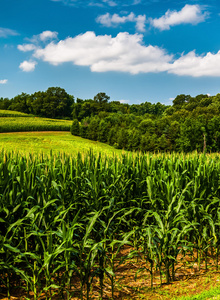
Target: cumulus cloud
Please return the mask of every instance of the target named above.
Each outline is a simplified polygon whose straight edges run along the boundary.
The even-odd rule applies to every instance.
[[[151,45],[147,46],[143,46],[143,36],[139,34],[130,35],[129,33],[119,33],[115,38],[110,35],[96,36],[94,32],[87,32],[72,38],[68,38],[57,43],[51,42],[44,48],[34,50],[34,57],[50,63],[54,65],[58,65],[65,62],[71,62],[76,65],[83,66],[89,66],[92,72],[100,72],[113,71],[128,72],[134,74],[152,72],[160,72],[167,69],[172,58],[172,56],[167,54],[166,51],[156,46]]]
[[[204,22],[208,15],[208,12],[204,12],[204,10],[202,6],[198,5],[190,5],[186,4],[180,11],[175,11],[168,10],[165,14],[165,15],[157,19],[157,18],[153,19],[151,18],[149,19],[150,23],[152,26],[161,30],[169,30],[171,26],[173,26],[183,24],[190,24],[195,25],[201,22]]]
[[[31,44],[18,45],[18,49],[23,52],[32,51],[32,60],[26,60],[19,65],[20,69],[26,72],[33,71],[37,63],[36,60],[41,60],[56,66],[60,64],[69,62],[79,66],[88,66],[92,72],[106,72],[110,71],[123,72],[134,74],[155,72],[166,72],[182,76],[189,76],[193,77],[210,76],[220,77],[220,50],[216,53],[209,53],[201,55],[197,54],[195,50],[177,57],[172,54],[167,53],[165,49],[156,46],[144,44],[143,35],[137,33],[132,35],[126,32],[120,32],[117,36],[113,37],[110,35],[97,35],[93,32],[89,31],[74,37],[69,37],[63,40],[57,41],[49,41],[45,44],[35,46]]]
[[[134,13],[131,12],[128,16],[123,16],[121,17],[117,14],[113,14],[112,16],[108,13],[105,14],[98,17],[97,17],[96,21],[101,24],[105,26],[110,27],[120,24],[128,22],[133,22],[135,21],[135,17]]]
[[[123,24],[127,22],[135,22],[136,24],[136,29],[141,32],[144,32],[145,30],[146,16],[144,15],[138,15],[137,18],[133,12],[132,11],[129,15],[125,16],[120,16],[117,14],[109,15],[111,14],[107,13],[96,18],[96,22],[101,24],[107,27],[114,27],[120,24]]]
[[[39,36],[39,39],[42,41],[50,40],[52,39],[56,39],[58,34],[57,32],[53,32],[48,30],[47,31],[43,31]]]
[[[51,31],[47,30],[37,35],[34,35],[30,38],[26,38],[27,41],[31,42],[31,44],[35,44],[34,45],[42,43],[48,42],[52,40],[57,39],[58,33],[54,31]]]
[[[179,59],[175,60],[168,71],[170,73],[174,73],[172,74],[191,76],[195,77],[208,76],[220,76],[220,51],[219,51],[215,54],[213,54],[209,52],[205,55],[200,56],[196,55],[195,51],[192,51],[185,55],[182,55]]]
[[[17,47],[20,51],[25,52],[31,51],[36,49],[36,46],[33,44],[24,44],[22,45],[18,45]]]
[[[138,15],[136,18],[136,27],[137,31],[143,32],[145,31],[146,17],[145,15]]]
[[[43,32],[37,35],[34,35],[31,39],[25,39],[29,41],[32,43],[19,45],[17,47],[20,51],[25,52],[32,51],[40,47],[39,45],[43,43],[44,44],[52,40],[57,39],[58,34],[57,32],[46,30],[48,31],[43,31]]]
[[[19,66],[20,69],[25,72],[30,72],[35,70],[35,67],[37,63],[36,61],[26,61],[22,62]]]
[[[0,84],[5,84],[9,81],[6,79],[2,79],[4,80],[0,80]]]
[[[4,28],[0,27],[0,37],[4,37],[5,38],[9,36],[15,36],[19,35],[15,30],[7,29],[9,28]]]

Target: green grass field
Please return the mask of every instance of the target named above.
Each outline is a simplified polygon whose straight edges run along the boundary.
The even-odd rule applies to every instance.
[[[22,132],[16,133],[0,133],[0,149],[11,151],[18,151],[22,153],[38,153],[42,152],[49,155],[50,151],[54,153],[63,152],[75,155],[79,152],[86,152],[92,149],[94,153],[99,153],[101,152],[107,155],[113,155],[114,153],[118,154],[125,153],[125,151],[119,150],[112,147],[106,144],[102,143],[81,138],[81,137],[72,136],[70,132]]]

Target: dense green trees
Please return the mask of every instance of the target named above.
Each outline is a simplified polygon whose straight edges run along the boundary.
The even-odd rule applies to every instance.
[[[7,98],[0,98],[0,109],[4,109],[13,110],[26,113],[30,113],[36,115],[44,117],[55,118],[72,118],[72,113],[74,101],[74,97],[68,94],[64,89],[57,87],[49,87],[45,93],[40,91],[30,95],[25,93],[18,95],[10,100]]]
[[[72,135],[79,136],[80,134],[80,128],[79,121],[76,119],[74,119],[72,125],[70,129]]]
[[[108,103],[104,94],[100,93],[94,100],[79,101],[82,109],[77,111],[80,122],[80,132],[82,137],[109,143],[117,148],[121,148],[132,151],[140,150],[144,152],[149,151],[181,151],[188,152],[196,150],[200,152],[207,151],[220,151],[220,94],[212,97],[202,94],[195,97],[188,95],[178,95],[174,100],[172,106],[166,106],[159,103],[153,104],[146,102],[139,105],[126,105],[126,110],[121,103],[113,102]],[[90,104],[90,112],[84,108]],[[105,99],[102,104],[102,100],[98,101],[98,97]],[[100,104],[99,108],[94,109],[96,104]],[[78,108],[77,103],[73,106]],[[105,107],[101,106],[105,102]],[[83,114],[86,117],[82,118]]]

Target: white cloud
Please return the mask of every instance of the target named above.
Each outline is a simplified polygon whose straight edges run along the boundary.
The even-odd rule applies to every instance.
[[[58,33],[54,31],[51,31],[47,30],[37,35],[34,35],[30,38],[26,38],[27,41],[31,42],[31,44],[39,44],[43,42],[43,43],[47,42],[51,40],[57,39]],[[29,44],[25,44],[23,45],[27,45]]]
[[[120,103],[125,104],[130,102],[130,100],[126,100],[122,99],[123,100],[118,100]]]
[[[36,49],[36,46],[33,44],[24,44],[22,45],[18,45],[17,48],[21,51],[25,52],[32,51]]]
[[[75,6],[81,7],[79,6],[96,6],[101,7],[108,6],[113,7],[118,5],[119,4],[115,1],[111,0],[52,0],[50,1],[57,2],[62,2],[66,5]]]
[[[102,0],[52,0],[50,1],[57,2],[61,2],[65,4],[66,5],[81,7],[84,6],[89,6],[106,7],[110,7],[119,6],[119,7],[136,5],[141,3],[142,0]]]
[[[5,37],[3,38],[10,36],[15,36],[19,35],[15,30],[7,29],[9,28],[4,28],[0,27],[0,37]]]
[[[117,3],[115,1],[109,0],[102,0],[103,2],[112,7],[117,6]]]
[[[120,16],[117,14],[109,15],[111,14],[107,13],[96,18],[96,22],[101,24],[107,27],[114,27],[120,24],[123,24],[127,22],[135,22],[136,24],[136,29],[139,31],[144,32],[145,30],[146,16],[144,15],[138,15],[137,18],[133,12],[132,11],[129,15],[125,16]]]
[[[40,40],[43,41],[54,39],[56,39],[58,34],[57,32],[48,31],[47,29],[47,31],[43,31],[39,36]]]
[[[150,23],[152,26],[161,30],[169,30],[171,25],[172,26],[173,26],[181,24],[191,24],[195,25],[201,22],[205,21],[208,15],[208,12],[203,12],[203,7],[199,5],[190,5],[186,4],[180,11],[174,11],[168,10],[165,14],[165,15],[157,19],[157,18],[153,19],[151,18],[149,19]]]
[[[173,73],[173,74],[189,76],[195,77],[208,76],[220,76],[220,51],[219,51],[215,54],[213,54],[209,52],[205,55],[202,56],[196,55],[195,51],[192,51],[187,54],[182,56],[178,59],[170,66],[169,73]]]
[[[79,66],[89,66],[92,72],[106,72],[110,71],[123,72],[134,74],[155,72],[166,72],[182,76],[198,77],[207,76],[220,77],[220,51],[213,53],[209,52],[202,55],[196,54],[195,50],[175,58],[173,54],[168,54],[165,49],[156,46],[143,44],[143,34],[130,34],[126,32],[121,32],[115,37],[108,35],[97,35],[93,32],[87,32],[74,37],[69,37],[63,40],[58,41],[52,41],[48,42],[42,46],[29,44],[19,45],[18,48],[21,51],[33,51],[32,56],[32,60],[26,60],[19,65],[20,69],[26,72],[34,71],[37,62],[34,60],[38,59],[49,63],[56,66],[60,64],[69,62]]]
[[[20,69],[25,72],[30,72],[35,70],[35,65],[36,67],[37,62],[33,61],[25,61],[23,62],[19,65],[19,67]]]
[[[135,21],[135,17],[134,13],[131,12],[128,16],[123,16],[121,17],[117,14],[113,14],[112,16],[108,13],[105,14],[100,16],[96,19],[97,22],[105,26],[110,27],[120,24],[122,24],[128,22],[133,22]]]
[[[71,62],[77,65],[90,67],[91,71],[96,72],[116,71],[127,72],[133,74],[153,72],[159,72],[167,70],[172,59],[172,56],[167,54],[166,51],[156,46],[143,46],[143,36],[139,34],[130,35],[129,33],[119,33],[115,38],[110,35],[96,36],[94,32],[87,32],[72,38],[67,38],[56,43],[51,42],[44,48],[34,50],[34,57],[50,63],[54,65],[58,65],[65,62]]]
[[[136,18],[136,27],[137,31],[143,32],[145,31],[146,17],[145,15],[138,15]]]
[[[0,84],[5,84],[9,81],[6,79],[2,79],[4,80],[0,80]]]
[[[36,45],[44,43],[52,40],[57,39],[58,34],[57,32],[46,30],[48,31],[43,31],[43,32],[37,35],[35,35],[31,38],[29,39],[25,38],[32,43],[19,45],[16,47],[21,51],[25,52],[32,51],[38,48],[39,46]]]

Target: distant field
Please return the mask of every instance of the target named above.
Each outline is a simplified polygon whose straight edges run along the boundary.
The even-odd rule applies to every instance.
[[[60,152],[64,152],[70,154],[76,154],[79,152],[88,152],[91,148],[95,154],[101,152],[108,155],[113,155],[113,153],[121,154],[127,151],[118,150],[106,144],[102,143],[81,138],[81,137],[72,136],[70,132],[17,132],[15,133],[0,133],[0,150],[18,151],[22,153],[37,153],[42,152],[46,154],[49,154],[51,150],[55,153]]]
[[[6,110],[0,110],[0,117],[32,117],[32,115],[29,115],[21,112]]]
[[[92,149],[94,153],[98,153],[111,154],[116,153],[120,154],[123,152],[105,144],[70,135],[70,127],[72,123],[72,120],[65,120],[34,117],[34,116],[14,111],[0,110],[0,150],[18,151],[25,154],[32,153],[42,153],[49,154],[51,150],[53,153],[62,152],[70,154],[76,154],[79,152],[86,152]]]
[[[34,117],[33,116],[29,117],[28,115],[22,116],[21,114],[20,116],[16,115],[13,117],[9,115],[6,117],[4,117],[0,115],[0,132],[11,132],[32,131],[70,131],[70,127],[73,121],[69,120],[65,120],[53,119]],[[1,110],[0,113],[1,115]]]

